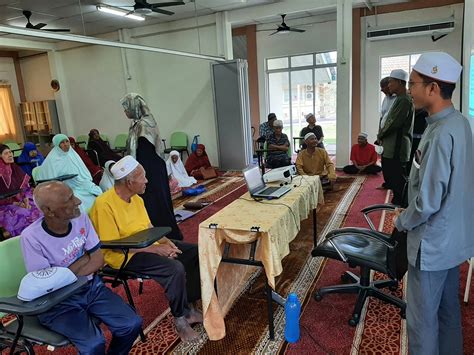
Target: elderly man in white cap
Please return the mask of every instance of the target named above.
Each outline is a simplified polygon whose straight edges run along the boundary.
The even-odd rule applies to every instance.
[[[368,134],[364,132],[360,132],[358,136],[358,143],[353,145],[351,149],[351,154],[350,158],[352,162],[352,165],[348,165],[343,168],[343,171],[347,174],[354,174],[361,173],[372,174],[376,174],[381,171],[382,168],[376,164],[378,159],[377,153],[376,153],[374,145],[370,144],[367,140]]]
[[[291,159],[288,153],[290,144],[288,138],[286,134],[282,133],[283,127],[283,122],[280,120],[275,120],[273,123],[273,128],[274,132],[268,137],[267,144],[267,148],[269,151],[266,159],[266,163],[269,168],[276,168],[291,165]]]
[[[402,197],[404,188],[406,181],[406,169],[407,163],[410,159],[414,113],[414,107],[411,98],[407,95],[406,82],[408,78],[408,74],[399,68],[391,72],[388,85],[390,93],[395,94],[396,98],[391,107],[386,117],[385,121],[378,134],[377,139],[383,147],[382,164],[386,186],[393,191],[393,196],[392,203],[399,205],[403,204]]]
[[[202,314],[194,308],[192,303],[200,299],[200,285],[198,251],[197,245],[164,239],[144,249],[131,250],[131,257],[125,267],[126,270],[138,272],[148,275],[163,287],[170,304],[171,312],[175,319],[175,326],[178,334],[183,341],[188,341],[197,337],[197,333],[189,325],[202,321]],[[102,240],[114,240],[124,238],[138,232],[152,227],[142,199],[139,195],[144,193],[147,182],[144,168],[131,156],[126,156],[115,163],[111,169],[115,182],[114,187],[105,192],[96,201],[90,212],[92,222]],[[124,256],[121,251],[109,250],[103,250],[105,262],[112,267],[119,269],[124,260]]]
[[[80,210],[81,201],[66,184],[56,181],[40,184],[35,188],[34,196],[37,206],[42,210],[44,217],[37,220],[21,233],[21,246],[27,272],[40,270],[51,267],[67,267],[77,276],[88,276],[89,282],[68,298],[52,308],[38,316],[40,323],[56,332],[66,336],[75,346],[81,354],[106,354],[106,340],[99,326],[93,319],[98,319],[107,325],[113,336],[108,350],[109,354],[128,354],[141,329],[142,320],[129,305],[124,302],[122,298],[107,288],[95,273],[104,265],[104,259],[100,249],[100,241],[87,215]]]
[[[463,354],[463,346],[459,299],[459,265],[474,255],[474,239],[473,228],[474,212],[473,155],[472,132],[467,119],[453,107],[451,97],[462,68],[460,64],[448,54],[440,52],[429,52],[420,56],[410,75],[409,88],[416,108],[424,108],[428,111],[427,126],[415,155],[408,185],[408,207],[394,220],[396,229],[407,232],[408,272],[407,301],[407,321],[409,350],[411,354]]]
[[[308,125],[301,130],[299,138],[300,137],[304,137],[310,132],[314,133],[318,142],[317,147],[322,148],[324,149],[324,145],[323,142],[324,136],[322,128],[320,125],[316,125],[316,118],[314,114],[313,113],[309,113],[305,116],[306,122],[307,120]],[[302,148],[305,149],[306,145],[303,141]]]
[[[304,138],[307,148],[302,150],[299,152],[295,164],[299,175],[319,175],[323,186],[328,186],[331,190],[336,179],[335,167],[326,150],[317,147],[317,140],[314,133],[311,132],[306,134]]]

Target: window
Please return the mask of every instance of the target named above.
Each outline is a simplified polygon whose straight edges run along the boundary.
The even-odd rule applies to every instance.
[[[13,140],[17,140],[17,123],[16,110],[12,93],[10,85],[0,84],[0,141]]]
[[[384,57],[381,58],[381,62],[380,69],[381,69],[380,76],[380,80],[385,77],[389,76],[390,72],[395,69],[400,69],[404,70],[408,73],[410,73],[413,67],[421,54],[407,54],[407,55]],[[381,92],[381,102],[382,102],[384,94]]]
[[[268,112],[274,112],[284,125],[284,131],[289,137],[291,144],[293,144],[293,137],[299,137],[301,129],[307,125],[305,115],[312,112],[316,116],[317,124],[322,126],[325,136],[324,141],[327,151],[335,154],[336,142],[336,85],[337,73],[336,64],[337,52],[325,52],[266,59],[267,87],[267,96]],[[298,148],[299,142],[295,141],[297,147],[293,147],[293,151]]]

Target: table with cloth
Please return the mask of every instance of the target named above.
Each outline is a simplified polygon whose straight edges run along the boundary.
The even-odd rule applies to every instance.
[[[282,259],[290,253],[289,244],[296,236],[300,228],[300,221],[306,219],[324,200],[319,176],[299,176],[293,179],[291,191],[278,199],[257,201],[253,200],[248,192],[203,222],[199,226],[199,253],[202,299],[204,319],[204,325],[210,340],[221,340],[225,335],[224,317],[241,291],[255,267],[249,266],[221,263],[226,243],[231,243],[229,256],[236,258],[248,258],[252,242],[258,240],[255,255],[255,259],[262,262],[270,288],[275,289],[275,278],[282,273]],[[214,282],[217,277],[218,298],[214,288]]]

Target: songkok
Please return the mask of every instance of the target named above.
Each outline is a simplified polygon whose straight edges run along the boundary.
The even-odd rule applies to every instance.
[[[127,155],[119,160],[119,161],[115,163],[111,169],[111,172],[115,180],[119,180],[125,177],[131,173],[132,171],[136,169],[139,164],[137,160],[131,156]]]
[[[360,132],[358,136],[358,137],[362,137],[366,139],[368,138],[368,134],[364,132]]]
[[[443,52],[428,52],[420,56],[413,68],[417,72],[424,75],[439,81],[450,83],[456,83],[462,70],[462,66],[454,58],[448,54]]]
[[[283,127],[283,122],[280,120],[275,120],[273,124],[273,127]]]
[[[401,69],[394,69],[396,70],[392,70],[389,76],[391,78],[398,79],[404,81],[408,81],[408,73],[405,71]]]
[[[304,137],[304,141],[305,141],[312,137],[316,138],[316,135],[314,133],[311,132],[307,133]]]
[[[307,113],[309,114],[305,115],[305,119],[307,120],[312,117],[314,117],[314,114],[312,113]]]
[[[17,298],[24,301],[31,301],[75,282],[77,279],[76,275],[69,269],[64,267],[52,267],[50,268],[42,269],[26,274],[22,279],[18,291]]]

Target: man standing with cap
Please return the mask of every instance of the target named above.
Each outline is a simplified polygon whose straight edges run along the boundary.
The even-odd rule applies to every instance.
[[[194,323],[202,322],[202,314],[195,309],[192,303],[200,299],[200,285],[198,252],[197,245],[162,238],[160,241],[146,248],[131,250],[129,254],[131,256],[124,269],[148,275],[162,286],[169,301],[177,333],[183,342],[196,338],[198,334],[189,326]],[[114,186],[103,194],[97,199],[89,214],[93,224],[102,240],[110,241],[123,238],[152,227],[143,200],[139,195],[145,192],[147,181],[144,168],[131,156],[126,156],[121,159],[110,169],[115,181]],[[124,260],[124,254],[119,250],[103,250],[105,261],[111,268],[119,269]]]
[[[395,226],[399,231],[407,231],[408,273],[407,300],[407,321],[409,350],[411,354],[463,354],[463,346],[459,297],[459,265],[474,255],[473,216],[474,206],[473,169],[474,165],[471,127],[465,117],[453,107],[451,97],[462,69],[458,62],[448,54],[440,52],[430,52],[420,56],[410,75],[409,87],[416,109],[425,108],[429,115],[426,120],[428,124],[415,155],[410,175],[408,190],[408,207],[394,220]]]
[[[359,173],[376,174],[381,171],[382,168],[380,166],[376,165],[377,161],[377,154],[374,145],[368,143],[367,140],[368,134],[364,132],[360,132],[358,136],[358,143],[353,145],[351,149],[351,154],[350,158],[352,162],[352,165],[348,165],[343,168],[343,171],[347,174],[355,174]]]
[[[413,126],[414,108],[411,98],[407,95],[406,82],[408,78],[408,74],[399,68],[391,72],[388,85],[390,93],[395,94],[396,97],[377,136],[377,140],[383,145],[382,165],[388,188],[392,189],[393,193],[393,198],[392,203],[399,205],[403,203],[402,199],[403,189],[406,182],[406,165],[410,158]]]

